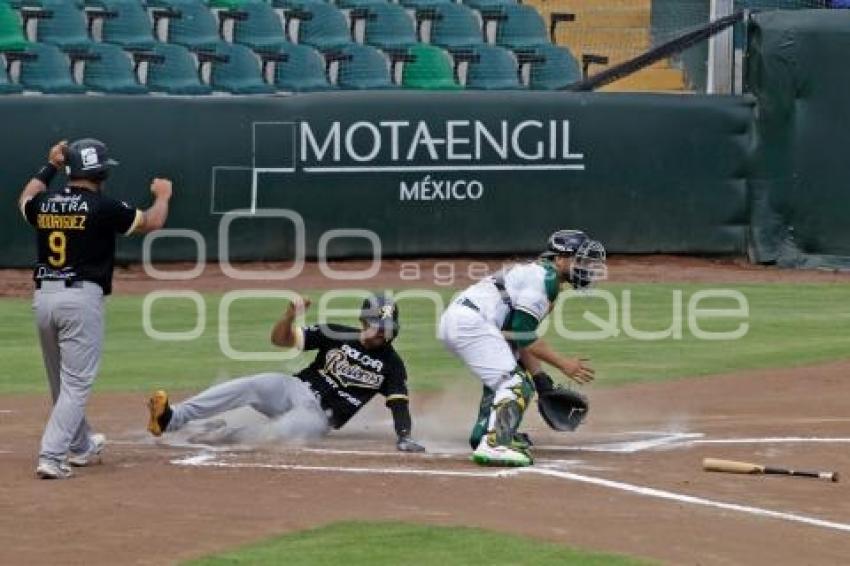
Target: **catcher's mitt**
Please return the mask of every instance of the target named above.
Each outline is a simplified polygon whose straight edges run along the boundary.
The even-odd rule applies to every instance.
[[[589,409],[588,399],[584,394],[560,385],[538,394],[538,408],[542,417],[551,428],[557,431],[574,431],[584,420]]]

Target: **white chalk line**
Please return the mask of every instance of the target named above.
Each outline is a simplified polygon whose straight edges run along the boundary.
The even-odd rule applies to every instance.
[[[534,474],[590,484],[644,496],[764,517],[845,532],[850,532],[850,524],[820,519],[803,515],[720,501],[643,486],[538,466],[534,467],[492,471],[441,470],[406,468],[379,468],[332,466],[317,466],[290,464],[223,462],[215,459],[217,455],[212,453],[202,453],[197,455],[171,460],[171,464],[182,466],[236,469],[263,469],[357,474],[407,475],[422,476],[496,478],[514,477],[520,474]]]
[[[850,524],[835,522],[806,516],[743,505],[712,500],[668,491],[569,472],[530,467],[519,470],[521,472],[548,476],[591,484],[641,495],[685,503],[727,510],[799,523],[846,532],[850,532]]]
[[[520,472],[515,469],[508,470],[486,471],[437,470],[406,468],[378,468],[300,465],[296,464],[276,464],[224,462],[214,460],[214,454],[202,454],[181,459],[170,460],[173,465],[198,467],[264,469],[299,471],[313,471],[358,474],[414,475],[427,476],[497,478],[502,478],[516,475]]]
[[[766,437],[764,438],[737,438],[715,439],[701,439],[690,441],[689,444],[785,444],[783,443],[798,444],[812,443],[816,444],[821,443],[827,444],[832,443],[850,443],[850,438],[808,437]]]
[[[705,435],[698,433],[669,433],[647,432],[635,432],[630,434],[645,434],[654,435],[658,437],[633,441],[621,441],[602,443],[595,443],[580,445],[554,445],[538,446],[540,450],[559,451],[602,452],[625,453],[631,453],[683,444]]]
[[[656,449],[675,449],[686,448],[693,445],[767,444],[843,444],[850,443],[850,438],[846,437],[769,437],[747,438],[728,438],[706,439],[704,434],[696,433],[676,433],[656,438],[627,442],[617,442],[570,445],[552,445],[538,446],[539,449],[549,451],[622,453],[627,454]]]

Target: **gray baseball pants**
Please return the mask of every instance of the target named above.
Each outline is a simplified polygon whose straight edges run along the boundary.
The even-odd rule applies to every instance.
[[[280,373],[263,373],[227,381],[216,385],[187,400],[172,407],[172,416],[167,428],[169,432],[177,431],[191,421],[209,418],[227,411],[248,406],[271,419],[288,418],[299,423],[302,430],[306,427],[312,432],[311,436],[324,434],[329,429],[327,417],[314,393],[303,381],[295,377]]]
[[[40,459],[62,462],[69,452],[82,453],[91,449],[90,428],[85,416],[86,405],[99,367],[104,333],[104,299],[101,287],[93,282],[82,282],[70,288],[61,281],[43,281],[40,289],[35,292],[33,305],[45,368],[53,403],[53,407],[41,440]]]

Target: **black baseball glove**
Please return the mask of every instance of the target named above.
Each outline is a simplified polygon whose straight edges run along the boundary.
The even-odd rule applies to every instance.
[[[538,408],[542,417],[553,430],[560,431],[574,431],[584,420],[589,409],[588,398],[583,394],[562,385],[558,385],[543,391],[539,391],[538,400]]]

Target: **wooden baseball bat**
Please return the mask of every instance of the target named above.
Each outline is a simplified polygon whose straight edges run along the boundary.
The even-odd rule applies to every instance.
[[[749,474],[774,474],[807,477],[829,480],[833,482],[839,482],[839,472],[807,471],[796,470],[778,467],[773,467],[744,462],[710,458],[703,459],[703,470],[708,471]]]

